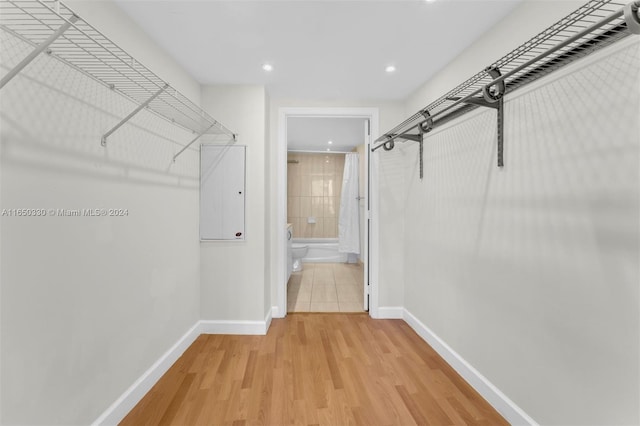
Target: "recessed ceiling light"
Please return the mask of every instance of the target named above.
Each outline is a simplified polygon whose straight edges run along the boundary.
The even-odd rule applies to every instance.
[[[392,73],[396,71],[396,67],[393,65],[389,65],[385,68],[385,72],[390,73]]]
[[[329,146],[330,145],[333,143],[330,139],[328,142]]]
[[[330,148],[327,148],[327,151],[330,151]]]
[[[267,72],[269,72],[273,70],[273,66],[272,65],[268,63],[264,63],[262,66],[262,69]]]

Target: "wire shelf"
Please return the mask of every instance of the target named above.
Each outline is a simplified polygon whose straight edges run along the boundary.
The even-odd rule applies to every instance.
[[[207,134],[236,136],[232,132],[212,117],[202,109],[147,68],[96,29],[76,15],[73,11],[59,1],[21,0],[1,0],[0,5],[0,28],[36,47],[46,43],[49,38],[64,25],[69,26],[47,47],[47,53],[89,76],[157,115],[198,135]]]
[[[375,140],[379,143],[374,150],[395,139],[408,139],[402,136],[415,136],[408,133],[417,129],[429,119],[433,128],[474,109],[480,106],[467,103],[475,97],[482,97],[483,89],[490,90],[502,81],[506,84],[506,93],[510,93],[572,62],[631,34],[625,21],[623,10],[627,2],[612,0],[591,0],[583,6],[492,64],[487,68],[462,83]],[[499,69],[501,77],[490,76],[489,69]],[[640,1],[636,1],[632,3],[637,7]]]

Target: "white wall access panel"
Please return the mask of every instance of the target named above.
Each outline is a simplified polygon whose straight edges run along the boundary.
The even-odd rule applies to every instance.
[[[245,146],[231,145],[201,145],[200,213],[200,240],[245,240]]]

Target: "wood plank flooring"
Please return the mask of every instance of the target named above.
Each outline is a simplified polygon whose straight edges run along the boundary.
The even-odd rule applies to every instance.
[[[341,314],[291,313],[284,319],[274,319],[266,336],[201,335],[120,424],[125,425],[369,425],[504,425],[509,424],[447,364],[403,320],[373,320],[366,314]]]

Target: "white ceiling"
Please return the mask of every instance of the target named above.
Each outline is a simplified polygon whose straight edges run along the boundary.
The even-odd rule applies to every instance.
[[[364,143],[365,135],[365,123],[366,119],[362,118],[330,117],[292,117],[287,119],[287,142],[288,150],[315,151],[352,151],[356,146]],[[332,140],[332,144],[327,143]]]
[[[432,2],[421,0],[299,0],[280,1],[270,0],[199,0],[115,0],[123,10],[202,84],[264,84],[273,98],[313,99],[318,100],[341,99],[393,100],[403,99],[449,62],[480,35],[509,13],[522,0],[439,0]],[[265,62],[273,63],[273,72],[265,73],[260,67]],[[389,63],[398,67],[395,73],[387,74],[384,70]],[[479,71],[469,69],[470,76]],[[486,58],[488,64],[496,58]]]

